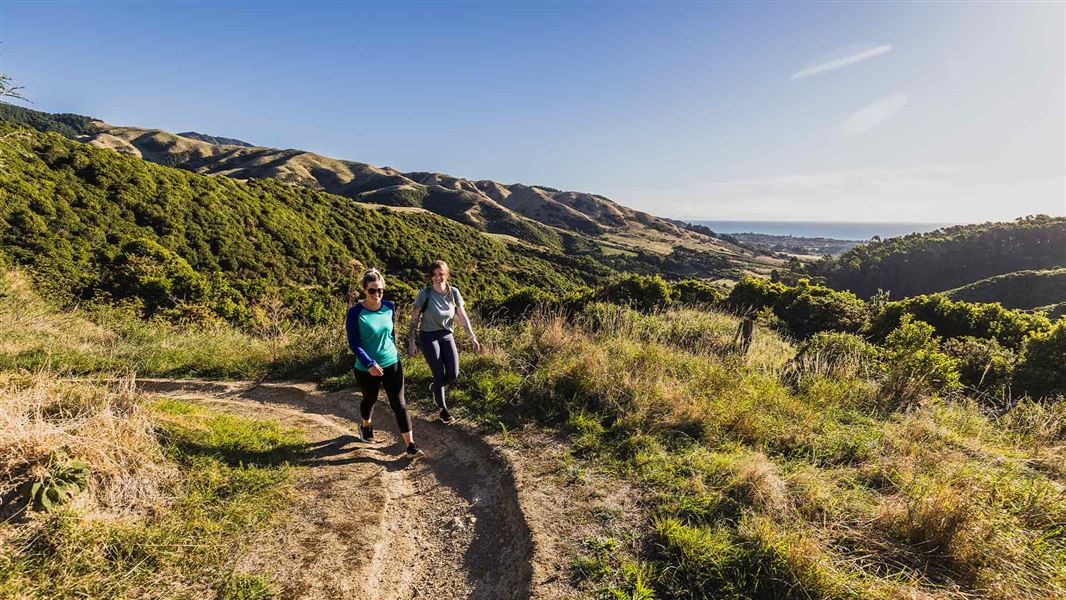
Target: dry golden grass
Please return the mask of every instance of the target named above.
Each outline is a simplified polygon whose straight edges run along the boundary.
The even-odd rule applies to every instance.
[[[98,516],[138,513],[161,504],[166,496],[167,482],[173,479],[176,470],[164,460],[150,420],[142,407],[131,378],[96,382],[62,382],[49,372],[34,374],[0,374],[0,496],[9,502],[24,502],[27,485],[45,474],[58,461],[80,460],[88,465],[91,473],[87,492],[77,496],[82,508]],[[22,508],[5,506],[5,512]]]
[[[538,417],[563,414],[580,455],[604,460],[644,486],[652,499],[653,527],[647,557],[658,592],[668,597],[950,598],[1037,599],[1066,597],[1066,480],[1063,469],[1066,407],[1025,402],[997,415],[967,398],[923,398],[901,409],[888,401],[877,372],[854,357],[808,355],[795,362],[796,346],[760,327],[748,356],[739,356],[728,347],[738,321],[730,315],[687,309],[643,316],[624,309],[595,306],[573,319],[538,314],[525,323],[481,334],[494,348],[491,358],[465,358],[456,404],[469,401],[472,410],[500,411],[501,401],[486,402],[502,389],[511,390],[503,399]],[[499,411],[478,416],[496,419]]]

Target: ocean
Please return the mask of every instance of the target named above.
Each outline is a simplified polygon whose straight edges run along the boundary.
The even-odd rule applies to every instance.
[[[782,236],[809,237],[821,237],[842,240],[851,240],[866,241],[876,235],[882,238],[902,236],[912,233],[922,233],[953,225],[949,223],[856,222],[782,221],[727,221],[687,220],[687,222],[708,227],[717,233],[757,233]]]

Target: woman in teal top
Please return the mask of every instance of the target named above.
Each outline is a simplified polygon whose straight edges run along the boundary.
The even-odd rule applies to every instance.
[[[386,282],[378,269],[369,269],[363,276],[361,284],[366,298],[348,309],[345,325],[349,347],[356,356],[354,372],[362,391],[360,434],[364,441],[373,442],[372,411],[382,384],[395,415],[406,446],[406,454],[411,457],[418,457],[424,454],[415,444],[404,396],[404,376],[399,354],[394,341],[393,322],[395,311],[393,303],[382,300]]]

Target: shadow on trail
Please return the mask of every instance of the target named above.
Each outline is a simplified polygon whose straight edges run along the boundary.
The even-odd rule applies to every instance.
[[[412,406],[416,438],[428,455],[413,463],[403,457],[377,457],[367,451],[386,452],[382,447],[363,445],[353,436],[345,435],[303,446],[297,450],[296,463],[307,466],[335,466],[358,463],[376,463],[389,472],[425,468],[441,486],[450,489],[467,504],[468,514],[474,517],[474,539],[463,556],[463,565],[472,588],[470,598],[478,600],[515,600],[529,598],[531,594],[533,547],[532,536],[521,509],[515,479],[508,462],[490,445],[475,433],[456,425],[449,426],[417,417],[417,408]],[[226,398],[247,400],[294,409],[304,413],[340,418],[354,423],[358,416],[359,393],[348,390],[322,393],[310,390],[303,384],[268,383],[239,386],[233,384],[206,382],[173,382],[148,380],[143,382],[144,389],[161,392],[196,391]],[[390,412],[387,406],[378,409]]]
[[[470,599],[486,600],[530,598],[531,592],[533,546],[531,533],[522,514],[513,473],[506,462],[492,447],[477,436],[469,434],[458,428],[419,419],[418,423],[428,455],[424,462],[441,486],[452,488],[467,504],[474,519],[475,539],[465,553],[464,566],[474,587]]]

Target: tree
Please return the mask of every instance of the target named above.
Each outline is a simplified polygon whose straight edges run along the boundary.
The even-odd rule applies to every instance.
[[[25,151],[16,143],[28,139],[28,137],[25,132],[19,130],[15,130],[0,135],[0,169],[5,169],[5,164],[2,157],[5,147],[20,153]],[[9,99],[15,99],[29,102],[19,91],[25,88],[13,85],[13,79],[6,74],[0,73],[0,100]]]
[[[1066,318],[1061,318],[1050,330],[1031,334],[1025,343],[1015,374],[1015,382],[1017,386],[1030,395],[1037,398],[1058,395],[1066,395]]]

